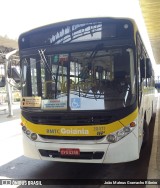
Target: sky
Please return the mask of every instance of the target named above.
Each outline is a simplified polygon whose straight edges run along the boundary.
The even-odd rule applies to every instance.
[[[0,7],[1,5],[0,14],[0,35],[4,36],[6,35],[10,38],[18,38],[21,33],[37,27],[56,22],[71,19],[84,17],[97,16],[117,16],[121,15],[123,16],[132,14],[133,11],[136,15],[135,8],[134,8],[138,2],[138,0],[80,0],[25,0],[0,0]]]
[[[37,27],[53,23],[66,20],[88,17],[104,17],[108,16],[113,17],[128,17],[136,19],[140,27],[142,27],[141,30],[145,30],[144,24],[139,5],[139,0],[78,0],[20,0],[0,0],[0,7],[1,5],[0,14],[0,36],[6,36],[13,39],[18,39],[19,35],[24,32],[32,29]],[[151,53],[151,58],[154,60],[151,48],[148,40],[144,39],[147,41],[148,48]],[[143,32],[143,37],[146,37],[146,31]]]

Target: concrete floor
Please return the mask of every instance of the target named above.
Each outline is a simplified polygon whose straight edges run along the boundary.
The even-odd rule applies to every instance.
[[[158,94],[157,95],[157,102],[156,115],[154,131],[153,136],[152,148],[151,152],[149,165],[147,179],[156,179],[160,180],[160,93]],[[150,186],[148,185],[145,187],[149,188]]]

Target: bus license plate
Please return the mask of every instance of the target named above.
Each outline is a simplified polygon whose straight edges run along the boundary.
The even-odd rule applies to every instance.
[[[61,156],[79,156],[80,154],[80,150],[76,148],[72,149],[74,148],[61,148],[60,151]]]

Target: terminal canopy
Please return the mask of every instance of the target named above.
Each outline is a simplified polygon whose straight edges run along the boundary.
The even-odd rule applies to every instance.
[[[160,48],[160,1],[158,0],[140,0],[140,4],[142,12],[147,30],[150,40],[154,56],[156,63],[156,64],[160,64],[160,54],[159,56]]]

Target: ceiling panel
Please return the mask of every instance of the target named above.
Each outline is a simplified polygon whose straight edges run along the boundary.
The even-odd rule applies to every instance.
[[[140,1],[140,5],[144,19],[147,29],[148,33],[152,48],[154,56],[156,63],[156,64],[160,64],[160,0],[138,0]]]

